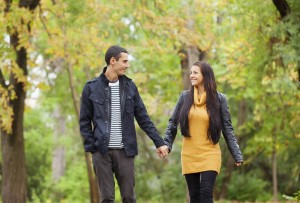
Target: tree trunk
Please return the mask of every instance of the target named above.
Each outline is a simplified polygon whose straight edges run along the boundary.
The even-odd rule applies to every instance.
[[[276,147],[277,141],[276,132],[274,129],[273,135],[274,133],[273,140],[272,161],[272,171],[273,189],[273,201],[277,202],[278,200],[278,189],[277,170],[277,151]],[[289,5],[287,1],[285,0],[273,0],[273,3],[279,12],[282,20],[291,13],[291,10]],[[297,65],[298,75],[298,79],[300,82],[300,60],[298,60]],[[292,35],[291,34],[287,32],[288,38]],[[297,52],[298,52],[297,48],[296,51]],[[272,45],[273,47],[273,42]]]
[[[69,62],[68,61],[67,68],[69,81],[69,85],[71,92],[74,108],[76,112],[77,117],[78,119],[76,120],[79,120],[80,108],[79,96],[78,96],[75,88],[75,84],[73,74],[74,76],[72,64]]]
[[[52,179],[56,182],[64,175],[65,169],[65,147],[59,144],[59,140],[65,133],[66,119],[61,113],[59,108],[57,107],[56,107],[53,114],[53,118],[58,122],[55,123],[54,134],[54,142],[56,147],[55,148],[53,151],[52,168]]]
[[[273,201],[276,202],[278,201],[278,189],[277,172],[277,149],[276,151],[277,138],[275,133],[276,133],[274,130],[273,144],[272,155],[272,172],[273,188]]]
[[[279,12],[281,16],[281,18],[283,18],[287,16],[290,12],[291,10],[286,0],[273,0],[273,3]]]
[[[299,59],[297,64],[298,76],[298,80],[300,83],[300,61]],[[300,86],[298,86],[298,90],[300,87]],[[299,55],[298,54],[298,56],[299,56]]]
[[[62,71],[63,69],[62,67],[66,68],[68,76],[69,82],[69,88],[71,92],[72,99],[75,112],[78,121],[79,120],[80,104],[79,97],[76,91],[73,69],[72,65],[69,61],[68,57],[68,53],[63,58],[59,58],[55,60],[51,63],[51,67],[57,71],[58,72]],[[98,203],[99,201],[100,195],[98,187],[98,183],[94,173],[93,170],[92,166],[90,153],[84,153],[87,169],[89,181],[90,197],[90,199],[91,203]],[[64,52],[67,53],[67,44],[66,42],[64,45]],[[90,75],[87,72],[87,68],[84,68],[86,75]],[[60,29],[65,32],[65,28],[63,27]],[[80,133],[81,132],[76,133],[79,135]]]
[[[291,13],[291,10],[289,5],[287,1],[285,0],[273,0],[273,3],[280,14],[282,20],[288,15]],[[297,64],[298,80],[299,82],[300,80],[300,60],[298,60]],[[298,56],[300,54],[298,50],[296,48],[296,52],[298,52]],[[287,33],[289,37],[291,34],[291,33]]]
[[[85,153],[85,157],[87,168],[89,181],[90,191],[90,197],[91,203],[98,203],[100,198],[100,194],[97,180],[93,171],[91,160],[90,153]],[[76,112],[77,118],[78,121],[79,119],[79,115],[80,109],[79,98],[76,92],[74,80],[73,75],[74,75],[73,72],[72,66],[69,62],[67,65],[67,66],[69,81],[69,86],[71,91],[74,108]]]
[[[14,115],[14,119],[12,123],[12,133],[10,134],[1,129],[1,140],[2,162],[2,199],[3,203],[13,202],[18,203],[26,202],[27,195],[26,182],[26,175],[25,156],[24,141],[23,126],[24,112],[26,93],[24,89],[24,84],[18,81],[11,72],[9,85],[13,86],[16,96],[14,99],[9,99],[8,103],[12,107]],[[16,54],[16,63],[26,76],[28,75],[27,66],[27,50],[23,47],[19,47],[19,33],[16,31],[12,33],[12,28],[8,26],[8,32],[10,36],[10,43],[14,49]],[[38,6],[40,0],[19,0],[19,6],[32,11]],[[5,0],[5,13],[9,13],[12,1],[10,0]],[[30,22],[26,25],[29,32],[30,30]],[[22,20],[18,21],[22,24]],[[1,81],[5,79],[2,77]]]
[[[181,57],[180,64],[181,62],[182,76],[183,86],[185,90],[191,89],[190,88],[190,82],[189,78],[190,70],[191,66],[197,61],[200,61],[205,59],[205,52],[200,50],[198,47],[194,46],[190,46],[185,49],[187,50],[182,50],[178,53]]]
[[[222,179],[221,189],[220,193],[217,198],[218,199],[226,199],[228,189],[228,185],[231,179],[231,177],[234,167],[234,161],[230,158],[229,158],[226,163],[226,165],[225,169],[223,173],[225,174],[223,178]]]
[[[205,56],[205,51],[200,50],[196,45],[188,45],[185,47],[183,47],[183,49],[179,51],[179,55],[181,56],[181,64],[182,74],[183,86],[185,90],[190,89],[190,84],[189,77],[190,69],[193,64],[194,63],[200,60],[204,60]],[[193,13],[192,12],[193,5],[190,5],[189,3],[187,10],[187,15],[188,19],[187,24],[187,28],[193,32],[194,28],[194,21],[192,17]]]
[[[26,177],[25,156],[24,143],[23,130],[23,126],[24,108],[26,93],[23,88],[21,83],[15,84],[15,88],[17,99],[10,101],[14,114],[14,119],[12,125],[12,132],[13,133],[9,134],[1,129],[1,140],[2,162],[2,199],[3,203],[15,202],[16,203],[22,203],[26,202],[27,195],[26,184]],[[26,54],[26,50],[23,50],[21,55]]]
[[[27,193],[26,186],[26,177],[25,156],[24,143],[23,128],[24,108],[25,104],[26,92],[23,87],[23,83],[18,83],[12,74],[10,77],[10,84],[13,85],[16,95],[16,99],[8,101],[10,106],[13,108],[14,118],[12,125],[12,132],[13,133],[9,134],[1,129],[1,139],[2,161],[2,200],[4,203],[8,202],[12,202],[21,203],[26,202]],[[16,50],[16,61],[19,66],[23,71],[26,76],[27,74],[27,54],[26,49],[22,48],[18,50],[15,48],[18,44],[18,33],[10,36],[10,42]]]

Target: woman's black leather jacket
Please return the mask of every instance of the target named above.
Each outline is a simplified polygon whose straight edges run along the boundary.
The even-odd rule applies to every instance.
[[[223,94],[218,92],[218,95],[220,103],[221,109],[220,107],[221,112],[222,130],[223,137],[224,137],[227,144],[227,146],[235,162],[243,162],[243,157],[236,139],[231,121],[231,118],[227,102],[226,96]],[[181,94],[179,99],[176,105],[173,113],[170,119],[165,133],[165,137],[164,140],[167,145],[170,151],[171,149],[177,133],[178,121],[178,115],[179,113],[186,96],[189,91],[183,91]]]

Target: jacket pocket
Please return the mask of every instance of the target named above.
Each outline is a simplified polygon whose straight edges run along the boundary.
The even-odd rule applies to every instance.
[[[134,111],[134,102],[132,98],[131,97],[127,97],[125,103],[125,108],[127,113],[133,113]]]
[[[89,98],[93,101],[92,102],[103,105],[104,103],[104,99],[101,99],[97,98],[97,96],[93,94],[91,94]]]
[[[91,94],[90,97],[89,97],[92,102],[94,114],[94,119],[96,119],[100,117],[102,116],[100,115],[104,115],[106,114],[105,109],[105,100],[101,98],[98,97],[98,96]]]

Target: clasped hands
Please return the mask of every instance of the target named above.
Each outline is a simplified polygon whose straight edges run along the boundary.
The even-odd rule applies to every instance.
[[[167,145],[164,145],[156,149],[156,152],[160,158],[166,158],[164,157],[168,156],[169,152],[169,147],[168,149]]]

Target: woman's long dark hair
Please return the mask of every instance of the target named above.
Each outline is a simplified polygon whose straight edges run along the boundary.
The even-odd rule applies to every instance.
[[[199,67],[204,79],[204,88],[206,92],[206,108],[208,113],[209,119],[209,128],[207,134],[208,138],[215,144],[217,144],[219,140],[222,126],[220,114],[220,103],[218,97],[217,90],[217,86],[215,80],[213,69],[211,67],[208,63],[202,61],[198,61],[193,64],[193,66],[197,66]],[[190,137],[189,129],[188,116],[191,108],[194,103],[194,88],[192,85],[190,90],[187,94],[184,101],[179,114],[179,120],[182,136]]]

